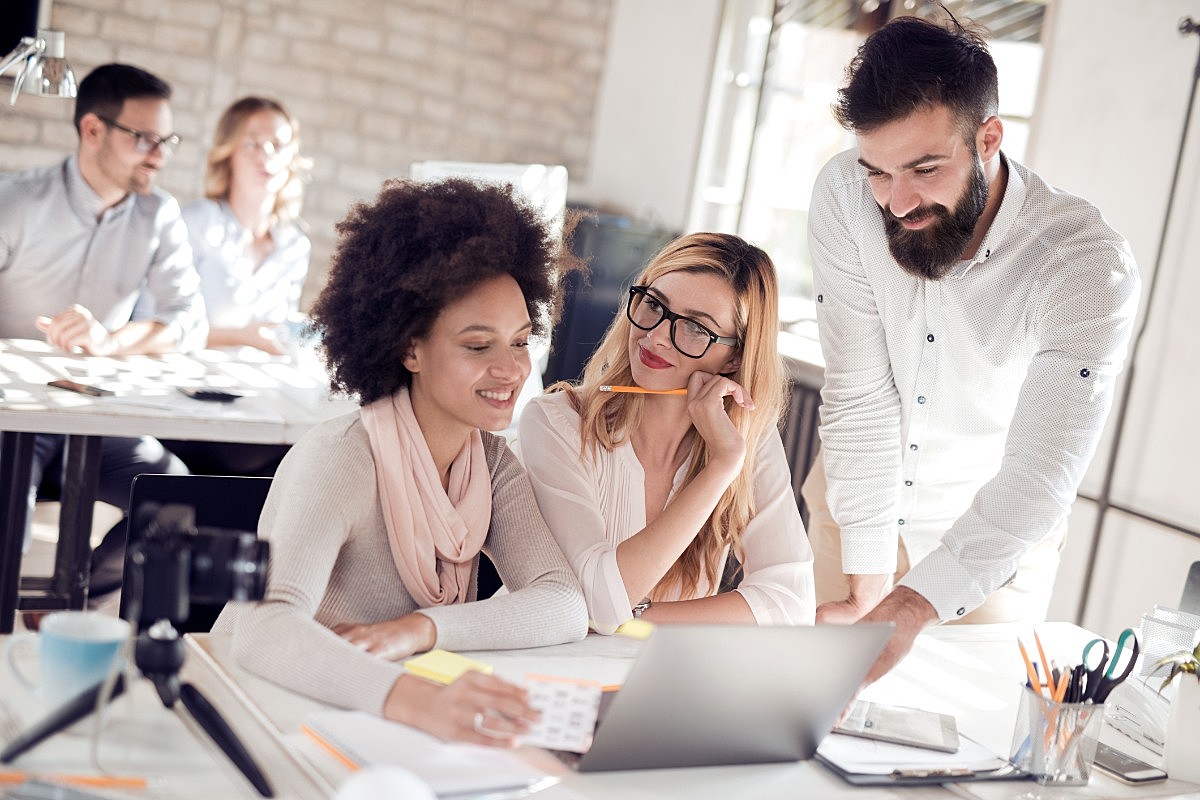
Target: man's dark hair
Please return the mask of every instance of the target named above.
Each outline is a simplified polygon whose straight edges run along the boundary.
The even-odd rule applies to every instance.
[[[75,128],[79,131],[81,118],[88,113],[114,120],[119,116],[126,100],[148,97],[170,101],[172,91],[170,85],[153,74],[132,65],[113,63],[97,67],[84,78],[78,87],[74,116]]]
[[[896,18],[867,38],[846,70],[847,83],[839,92],[833,114],[845,129],[858,133],[867,133],[884,125],[904,118],[916,111],[939,105],[950,109],[969,140],[983,121],[998,112],[998,80],[996,66],[981,35],[966,28],[952,15],[945,26],[918,17],[904,16]]]
[[[325,287],[311,311],[314,329],[320,335],[333,389],[356,397],[363,405],[386,396],[411,383],[411,375],[402,362],[413,340],[427,335],[443,309],[481,283],[502,275],[510,275],[522,289],[535,335],[547,335],[561,308],[561,281],[566,273],[583,266],[566,245],[576,218],[568,216],[564,241],[557,238],[538,210],[516,197],[511,186],[488,185],[456,177],[433,183],[388,180],[373,202],[354,204],[347,217],[336,225],[339,238]]]

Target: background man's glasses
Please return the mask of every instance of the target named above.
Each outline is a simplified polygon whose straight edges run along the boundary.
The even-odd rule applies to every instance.
[[[126,126],[106,117],[98,115],[96,116],[109,127],[120,131],[134,138],[136,151],[140,154],[147,155],[158,149],[162,150],[163,154],[168,156],[172,154],[181,141],[181,136],[173,133],[165,137],[143,132]]]
[[[737,338],[720,336],[696,320],[674,313],[650,292],[646,286],[631,286],[627,307],[627,317],[636,328],[648,331],[655,328],[665,320],[670,320],[670,336],[672,344],[684,356],[695,359],[703,357],[713,342],[734,348],[740,344]]]

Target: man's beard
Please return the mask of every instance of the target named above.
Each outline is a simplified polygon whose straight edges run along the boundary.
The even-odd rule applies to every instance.
[[[940,280],[948,275],[960,259],[963,251],[974,235],[975,227],[983,212],[988,199],[988,186],[980,161],[976,156],[968,185],[953,212],[938,204],[917,207],[903,218],[911,221],[930,216],[935,218],[931,225],[919,230],[907,230],[888,208],[881,208],[889,248],[896,261],[909,273],[927,280]]]

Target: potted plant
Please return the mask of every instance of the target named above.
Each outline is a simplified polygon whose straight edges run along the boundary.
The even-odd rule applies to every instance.
[[[1197,756],[1195,738],[1200,729],[1200,642],[1191,651],[1185,650],[1162,658],[1155,664],[1154,673],[1169,667],[1167,674],[1159,688],[1160,694],[1171,682],[1176,682],[1176,692],[1171,704],[1168,720],[1164,753],[1164,765],[1170,777],[1188,781],[1200,783],[1200,760]]]

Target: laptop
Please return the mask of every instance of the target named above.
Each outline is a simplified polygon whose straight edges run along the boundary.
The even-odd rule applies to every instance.
[[[892,624],[858,624],[849,626],[670,625],[657,627],[632,667],[621,689],[604,706],[589,751],[567,762],[582,772],[795,761],[810,758],[856,691],[893,631]]]

